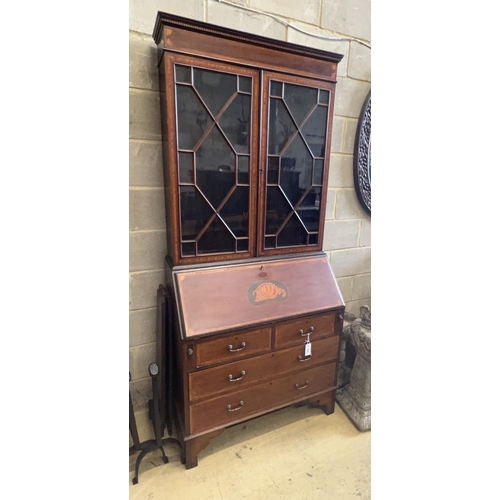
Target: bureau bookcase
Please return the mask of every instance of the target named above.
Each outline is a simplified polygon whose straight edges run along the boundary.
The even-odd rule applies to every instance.
[[[159,12],[153,34],[158,50],[167,230],[166,284],[173,306],[168,341],[159,338],[159,346],[172,345],[169,354],[173,376],[163,385],[171,384],[173,396],[171,403],[184,448],[187,469],[197,465],[197,454],[226,427],[301,401],[318,402],[328,414],[334,411],[338,356],[344,309],[344,303],[326,255],[322,251],[337,66],[343,56],[199,22]]]

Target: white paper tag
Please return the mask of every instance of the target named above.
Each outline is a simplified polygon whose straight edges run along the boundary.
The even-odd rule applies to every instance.
[[[312,348],[312,344],[310,342],[306,342],[305,347],[305,356],[311,356]]]

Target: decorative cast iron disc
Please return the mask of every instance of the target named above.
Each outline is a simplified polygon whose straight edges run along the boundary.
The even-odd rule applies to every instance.
[[[360,115],[357,128],[354,152],[354,166],[353,170],[354,176],[354,183],[359,201],[366,212],[371,216],[371,91],[370,89],[363,105]]]

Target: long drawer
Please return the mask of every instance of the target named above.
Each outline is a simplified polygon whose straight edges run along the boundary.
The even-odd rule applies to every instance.
[[[295,345],[302,344],[307,337],[307,333],[310,333],[310,341],[318,340],[334,334],[335,317],[335,313],[322,314],[304,317],[298,319],[281,322],[276,325],[276,348],[280,348]]]
[[[214,427],[227,425],[259,413],[290,402],[305,399],[311,394],[334,388],[334,381],[336,362],[332,362],[327,364],[303,370],[238,391],[232,392],[207,401],[194,404],[190,406],[190,434],[195,434]]]
[[[312,353],[311,357],[305,357],[304,345],[297,346],[247,359],[237,361],[220,366],[189,374],[189,401],[198,401],[230,390],[235,391],[241,389],[257,382],[272,378],[291,372],[307,368],[336,359],[338,350],[339,337],[336,336],[317,341],[312,341]]]
[[[256,354],[263,353],[271,350],[271,327],[248,330],[233,335],[218,337],[212,340],[198,342],[195,347],[196,365],[200,367],[226,362]]]

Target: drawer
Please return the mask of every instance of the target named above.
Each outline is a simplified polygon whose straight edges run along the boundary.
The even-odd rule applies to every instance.
[[[189,401],[196,401],[214,396],[227,391],[236,391],[258,382],[291,372],[307,368],[336,359],[338,354],[339,340],[338,335],[317,341],[312,340],[312,357],[304,358],[304,345],[297,346],[247,359],[237,361],[201,371],[194,372],[189,374]]]
[[[276,348],[279,348],[293,345],[302,344],[307,338],[304,334],[312,331],[310,338],[311,342],[321,339],[334,334],[335,313],[326,313],[278,323],[276,326]]]
[[[190,416],[190,434],[196,434],[217,427],[228,425],[235,423],[293,402],[302,400],[313,394],[334,388],[336,361],[328,364],[310,368],[253,386],[242,390],[229,393],[207,401],[194,404],[189,408]]]
[[[247,330],[233,335],[218,337],[212,340],[199,342],[195,346],[195,352],[196,366],[201,367],[226,362],[256,354],[267,352],[271,350],[271,327],[261,329]]]

